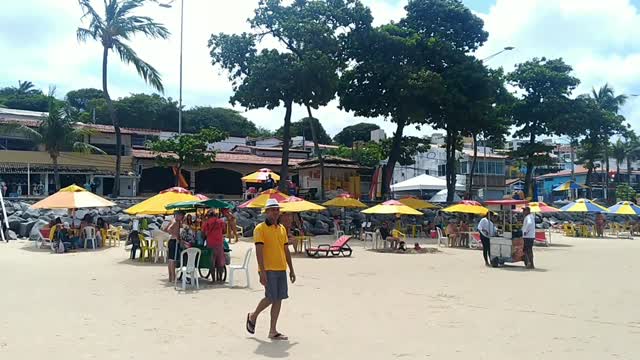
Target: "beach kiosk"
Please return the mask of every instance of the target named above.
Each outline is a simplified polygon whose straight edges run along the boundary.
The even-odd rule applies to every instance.
[[[528,202],[525,200],[506,199],[502,200],[485,201],[485,204],[489,206],[499,206],[503,217],[503,230],[500,235],[492,237],[490,243],[490,248],[489,252],[490,262],[493,267],[497,267],[506,263],[514,263],[524,261],[524,240],[520,229],[516,230],[512,220],[513,216],[512,212],[516,205],[522,205]]]

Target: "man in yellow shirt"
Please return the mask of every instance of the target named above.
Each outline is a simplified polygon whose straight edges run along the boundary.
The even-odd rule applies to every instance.
[[[281,307],[282,300],[288,298],[288,290],[286,269],[289,268],[289,278],[292,283],[297,279],[292,264],[291,256],[288,247],[288,234],[286,228],[278,222],[280,208],[276,199],[268,199],[265,208],[266,218],[264,222],[257,225],[254,231],[254,237],[257,261],[259,269],[260,282],[265,288],[265,296],[259,303],[254,312],[247,314],[246,328],[249,333],[254,334],[257,318],[262,311],[271,306],[271,317],[269,338],[273,340],[288,340],[288,337],[277,331],[276,326]]]

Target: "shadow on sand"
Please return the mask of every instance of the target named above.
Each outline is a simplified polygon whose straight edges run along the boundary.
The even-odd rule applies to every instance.
[[[254,337],[247,338],[257,342],[257,346],[253,353],[264,356],[270,358],[284,358],[289,357],[289,350],[294,346],[298,344],[297,342],[290,342],[289,340],[283,341],[278,340],[274,341],[268,340],[270,341],[261,340]]]
[[[520,272],[546,272],[549,270],[541,268],[529,269],[528,269],[523,266],[515,265],[505,264],[496,269],[501,270]]]

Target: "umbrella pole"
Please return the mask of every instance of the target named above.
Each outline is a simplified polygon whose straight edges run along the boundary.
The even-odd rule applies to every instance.
[[[0,189],[0,202],[2,209],[2,213],[3,217],[2,221],[4,221],[7,229],[9,228],[9,224],[8,222],[6,210],[4,200],[2,193],[2,189]],[[4,231],[0,231],[2,241],[6,241],[5,237],[5,233]],[[1,225],[0,228],[1,229],[2,229]]]

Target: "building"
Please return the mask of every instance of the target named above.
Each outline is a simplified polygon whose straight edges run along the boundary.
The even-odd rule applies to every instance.
[[[387,137],[385,131],[382,129],[375,129],[377,130],[372,130],[370,133],[370,137],[371,141],[378,143],[379,143],[387,139]]]
[[[371,169],[359,165],[356,161],[332,156],[327,156],[323,158],[324,164],[324,185],[325,192],[329,193],[340,190],[343,190],[360,197],[362,193],[360,175],[364,172],[370,171]],[[309,190],[312,195],[317,194],[320,188],[320,182],[321,176],[319,162],[318,158],[315,158],[299,162],[295,168],[299,187],[304,190]]]
[[[475,167],[472,192],[474,197],[482,198],[483,200],[500,199],[505,195],[506,164],[507,156],[494,153],[492,149],[487,148],[479,147]],[[444,148],[432,144],[429,151],[416,154],[413,165],[403,166],[396,163],[391,184],[394,184],[424,174],[440,177],[446,177],[446,152]],[[469,179],[473,162],[473,150],[466,148],[457,153],[458,170],[457,183],[467,186]]]

